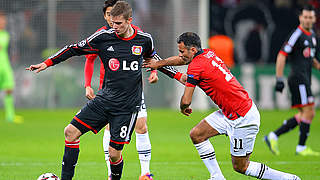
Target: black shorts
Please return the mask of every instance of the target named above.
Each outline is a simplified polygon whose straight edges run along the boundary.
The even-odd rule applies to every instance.
[[[92,100],[86,104],[75,116],[70,123],[80,130],[84,134],[90,130],[95,134],[99,132],[103,127],[109,123],[110,127],[110,135],[111,133],[110,142],[110,146],[118,150],[122,150],[124,144],[129,144],[131,137],[132,133],[134,129],[137,117],[137,112],[113,112],[107,111],[100,107],[104,106],[99,106],[99,101]]]
[[[303,107],[305,106],[314,104],[314,98],[312,94],[311,87],[305,83],[300,83],[298,82],[294,79],[289,79],[288,81],[289,89],[291,93],[291,97],[292,105],[293,108],[299,107]]]

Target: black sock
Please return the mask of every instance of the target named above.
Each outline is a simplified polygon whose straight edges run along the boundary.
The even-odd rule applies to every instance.
[[[298,124],[295,117],[293,117],[289,119],[284,121],[283,125],[278,129],[275,131],[274,132],[278,137],[283,134],[295,128]]]
[[[72,180],[74,173],[75,167],[78,159],[79,151],[79,141],[73,142],[71,142],[65,141],[65,151],[64,153],[62,165],[61,180]]]
[[[110,162],[111,170],[111,179],[114,180],[119,180],[121,179],[123,166],[124,164],[122,156],[121,155],[121,159],[119,161],[112,163],[114,162]]]
[[[300,125],[300,130],[299,145],[300,145],[304,146],[309,134],[310,126],[311,125],[303,122],[301,122]]]

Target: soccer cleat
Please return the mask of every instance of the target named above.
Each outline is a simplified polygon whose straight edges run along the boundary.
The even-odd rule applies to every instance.
[[[146,173],[146,174],[139,177],[139,180],[153,180],[153,178],[151,178],[155,175],[148,173]]]
[[[277,140],[273,139],[269,139],[268,136],[269,135],[265,136],[264,135],[264,140],[267,145],[272,153],[276,155],[280,155],[280,152],[278,148],[278,144]]]
[[[296,152],[297,155],[306,156],[320,156],[320,153],[312,150],[311,148],[307,147],[302,151],[298,152]]]
[[[108,180],[113,180],[111,178],[111,174],[109,177],[108,175]]]

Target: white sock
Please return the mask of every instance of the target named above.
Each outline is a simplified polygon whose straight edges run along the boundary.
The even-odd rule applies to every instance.
[[[296,152],[300,152],[306,149],[306,146],[304,145],[297,145],[296,148]]]
[[[249,164],[249,165],[245,173],[245,175],[255,177],[258,179],[278,180],[292,180],[294,176],[294,175],[287,173],[282,172],[277,170],[272,169],[265,165],[257,162],[250,161]]]
[[[150,169],[151,151],[151,145],[149,137],[148,132],[144,134],[142,134],[136,133],[136,145],[137,151],[139,155],[139,157],[141,168],[141,175],[143,175],[147,173],[150,173]]]
[[[213,147],[209,140],[206,140],[206,141],[196,144],[194,144],[199,153],[200,157],[206,166],[210,173],[212,178],[221,179],[225,179],[222,173],[218,164],[215,156],[215,152]]]
[[[107,166],[108,172],[108,176],[111,176],[111,170],[109,158],[109,151],[110,135],[110,131],[106,129],[105,128],[103,139],[103,146],[105,155],[105,159]]]
[[[273,132],[270,132],[268,136],[269,139],[278,140],[278,136]]]

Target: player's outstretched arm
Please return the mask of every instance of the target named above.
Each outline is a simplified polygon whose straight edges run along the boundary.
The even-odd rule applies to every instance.
[[[31,71],[36,71],[34,72],[38,73],[46,69],[47,69],[48,66],[44,63],[38,63],[40,64],[32,65],[31,65],[27,68],[24,69]]]
[[[191,101],[192,103],[192,98],[194,91],[195,87],[191,87],[185,86],[185,90],[180,102],[180,107],[181,113],[187,116],[188,116],[192,113],[192,109],[190,107]]]
[[[173,78],[180,82],[180,83],[184,85],[186,82],[187,77],[186,74],[184,74],[178,71],[175,67],[171,66],[164,66],[170,63],[162,62],[164,63],[160,62],[163,61],[161,57],[157,54],[155,54],[153,58],[146,59],[143,66],[143,67],[147,68],[146,67],[150,68],[154,65],[155,68],[158,68],[158,70],[171,78]],[[181,65],[185,63],[183,62],[181,62],[180,59],[183,60],[177,56],[173,56],[171,57],[166,59],[166,61],[170,61],[172,64],[177,65]],[[159,65],[158,63],[159,61]],[[148,67],[149,66],[151,67]]]
[[[167,66],[176,66],[185,65],[185,62],[178,56],[174,56],[164,59],[152,59],[154,58],[146,59],[144,62],[143,66],[146,68],[158,69]]]

